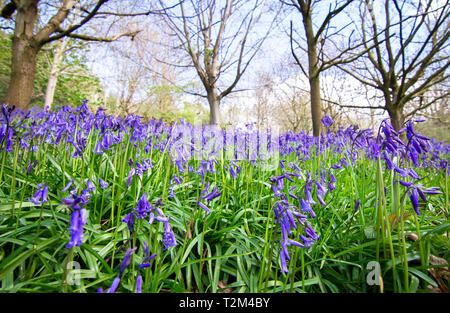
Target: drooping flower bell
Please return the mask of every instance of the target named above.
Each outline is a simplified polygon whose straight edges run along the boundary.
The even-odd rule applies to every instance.
[[[32,198],[29,198],[28,200],[33,203],[37,205],[39,205],[43,203],[48,202],[47,200],[48,194],[48,187],[45,183],[41,183],[37,185],[38,188]]]

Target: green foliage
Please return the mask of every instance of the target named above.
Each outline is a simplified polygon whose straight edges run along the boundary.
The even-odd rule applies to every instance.
[[[102,88],[99,79],[92,74],[85,64],[85,58],[74,52],[70,52],[66,54],[62,65],[64,69],[63,73],[59,75],[53,103],[54,106],[65,105],[73,105],[77,106],[81,104],[83,100],[88,99],[91,104],[100,104],[101,100]],[[43,105],[49,74],[51,62],[53,58],[53,50],[42,50],[38,55],[38,61],[36,69],[34,90],[31,101],[30,106],[35,106],[42,107]],[[9,83],[11,68],[12,41],[10,36],[0,32],[0,100],[6,94]]]

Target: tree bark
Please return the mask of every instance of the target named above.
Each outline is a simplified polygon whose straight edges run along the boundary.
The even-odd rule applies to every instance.
[[[311,110],[312,121],[313,131],[313,136],[319,137],[321,130],[321,123],[322,105],[321,101],[320,82],[319,76],[318,75],[309,79],[310,87]]]
[[[391,124],[396,131],[398,131],[402,128],[405,118],[403,113],[403,109],[400,107],[393,107],[395,108],[388,109],[389,116],[390,118]]]
[[[322,108],[321,97],[320,84],[319,69],[317,53],[317,44],[312,25],[311,11],[306,11],[306,10],[302,12],[303,14],[303,22],[306,36],[307,40],[308,60],[308,66],[310,90],[311,108],[311,112],[313,131],[313,136],[320,137],[321,129],[321,120]]]
[[[210,108],[210,124],[213,125],[220,125],[220,120],[219,103],[219,99],[217,95],[217,90],[213,89],[207,93],[207,97]]]
[[[34,82],[37,59],[37,55],[40,49],[34,38],[33,29],[37,19],[37,1],[28,1],[20,4],[17,10],[16,23],[15,30],[12,42],[12,52],[11,77],[8,89],[3,102],[11,106],[15,105],[18,109],[27,110],[34,88]]]
[[[53,102],[58,78],[60,73],[60,69],[64,56],[65,50],[67,45],[67,41],[68,40],[64,39],[59,41],[56,49],[51,67],[45,95],[44,106],[45,110],[50,110]]]

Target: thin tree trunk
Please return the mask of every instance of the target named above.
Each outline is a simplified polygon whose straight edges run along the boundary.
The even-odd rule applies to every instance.
[[[21,5],[17,10],[15,31],[12,42],[12,50],[11,77],[6,95],[3,102],[11,106],[15,106],[23,110],[27,110],[33,93],[34,85],[35,72],[37,61],[37,55],[40,49],[34,38],[33,29],[37,19],[37,2],[31,1]]]
[[[319,136],[321,132],[321,115],[322,107],[320,89],[320,82],[318,74],[317,76],[309,79],[310,87],[311,110],[313,133],[314,136]]]
[[[58,41],[50,71],[50,73],[46,89],[44,104],[44,108],[49,111],[53,102],[58,78],[60,73],[60,68],[62,64],[64,58],[64,54],[66,50],[67,42],[68,40],[65,39]]]

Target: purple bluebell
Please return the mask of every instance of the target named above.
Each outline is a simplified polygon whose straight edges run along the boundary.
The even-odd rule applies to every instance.
[[[83,231],[87,218],[87,213],[86,209],[81,206],[84,202],[82,198],[75,196],[71,195],[69,198],[63,199],[63,202],[71,206],[72,210],[71,217],[71,221],[69,229],[70,233],[70,240],[65,247],[66,249],[70,249],[76,246],[80,246],[82,244],[83,236]]]
[[[169,222],[165,222],[164,225],[164,232],[163,241],[165,248],[164,250],[166,250],[171,247],[177,245],[175,236],[172,229],[171,228]]]
[[[126,223],[128,227],[130,234],[132,234],[134,233],[135,215],[133,211],[129,213],[128,213],[122,221]]]
[[[214,190],[211,192],[201,197],[201,199],[204,199],[208,201],[208,202],[220,196],[221,194],[221,192],[219,192],[217,186],[215,186]]]
[[[136,281],[136,293],[141,293],[142,291],[142,276],[139,274]]]
[[[94,191],[96,188],[95,186],[89,178],[86,184],[87,185],[87,189],[86,190],[90,192]]]
[[[73,180],[72,180],[68,183],[67,184],[63,189],[61,189],[62,192],[66,192],[70,187],[73,183],[75,181]]]
[[[131,261],[131,256],[134,252],[136,249],[136,247],[130,249],[129,250],[128,248],[121,263],[119,266],[119,277],[123,277],[122,276],[127,267],[130,265]]]
[[[288,273],[288,270],[286,260],[286,256],[283,248],[281,248],[280,251],[280,256],[281,268],[281,272],[284,273]]]
[[[411,201],[411,203],[417,215],[420,215],[419,204],[419,194],[416,188],[412,188],[408,194],[409,197]]]
[[[294,240],[290,239],[288,241],[289,246],[290,245],[291,245],[299,247],[304,248],[305,246],[298,242]]]
[[[41,183],[37,185],[37,189],[33,196],[34,197],[27,199],[31,202],[37,205],[39,205],[43,203],[48,202],[47,200],[48,194],[48,187],[45,183]]]
[[[357,212],[359,210],[360,204],[360,199],[357,199],[356,201],[355,199],[354,212]]]
[[[120,277],[116,277],[113,281],[108,291],[106,292],[109,293],[115,293],[115,292],[117,289],[119,285],[120,281]]]
[[[128,174],[127,185],[126,183],[126,188],[129,188],[130,184],[131,186],[132,179],[136,172],[136,171],[134,168],[130,170]]]
[[[145,194],[143,194],[139,200],[138,199],[136,210],[135,208],[136,216],[137,218],[141,218],[142,219],[146,218],[148,213],[153,209],[147,199],[147,195]]]
[[[321,120],[325,128],[326,127],[330,127],[334,122],[332,118],[330,116],[326,115],[321,119]]]
[[[290,188],[289,191],[289,196],[297,200],[298,200],[298,197],[292,193],[295,189],[297,187],[295,186],[294,186]]]
[[[207,206],[200,202],[197,203],[197,204],[208,213],[212,212],[211,211]]]
[[[101,189],[104,189],[108,187],[109,185],[109,184],[100,178],[99,177],[99,182]]]
[[[302,199],[300,200],[301,204],[302,211],[307,212],[308,212],[314,219],[316,215],[315,214],[311,207],[311,205],[309,201],[304,201],[306,200]]]

